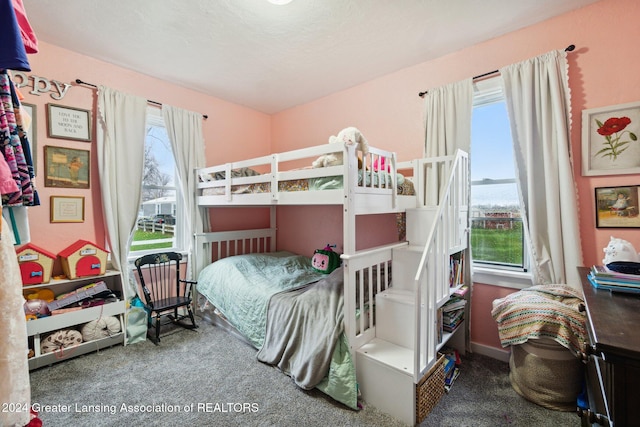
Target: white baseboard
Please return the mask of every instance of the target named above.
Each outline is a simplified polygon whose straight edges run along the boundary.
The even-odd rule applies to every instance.
[[[496,359],[501,361],[508,362],[510,355],[510,351],[480,344],[471,342],[471,348],[472,352],[476,353]]]

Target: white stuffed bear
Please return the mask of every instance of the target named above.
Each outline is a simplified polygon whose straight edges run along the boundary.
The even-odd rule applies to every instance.
[[[337,136],[330,136],[328,143],[333,143],[342,142],[346,145],[358,145],[359,150],[363,152],[363,155],[367,154],[369,147],[368,142],[361,132],[356,127],[347,127],[339,132]],[[338,153],[332,153],[321,156],[312,163],[312,167],[315,168],[339,165],[343,164],[343,156],[342,151]]]
[[[626,261],[627,262],[640,262],[640,254],[637,253],[633,245],[629,242],[625,240],[611,236],[609,244],[603,249],[605,256],[602,261],[604,265],[614,262]]]

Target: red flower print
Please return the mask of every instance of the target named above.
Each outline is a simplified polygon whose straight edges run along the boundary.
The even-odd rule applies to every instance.
[[[631,123],[630,117],[621,117],[619,118],[614,117],[607,119],[604,123],[597,131],[600,135],[607,136],[612,134],[623,130],[627,126]]]
[[[637,141],[637,135],[633,132],[624,129],[631,123],[631,119],[628,117],[611,117],[603,123],[596,119],[595,121],[598,127],[597,133],[605,138],[602,148],[594,155],[598,156],[607,157],[612,161],[617,159],[629,146],[632,141]],[[623,134],[628,134],[628,140],[622,140]]]

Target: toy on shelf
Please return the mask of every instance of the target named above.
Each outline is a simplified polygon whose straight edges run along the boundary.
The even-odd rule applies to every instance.
[[[57,296],[57,298],[53,301],[48,303],[48,308],[52,311],[60,309],[100,293],[109,289],[104,281],[100,281],[98,282],[83,286],[71,292]]]
[[[27,320],[32,320],[43,317],[50,316],[50,311],[47,302],[41,299],[30,299],[25,302],[23,306],[25,314]]]
[[[62,267],[65,274],[69,279],[74,279],[81,277],[100,275],[104,274],[106,270],[106,264],[108,251],[99,247],[92,243],[85,240],[78,240],[58,254],[61,258]]]
[[[23,285],[32,285],[46,283],[50,282],[53,264],[56,258],[56,255],[37,246],[30,243],[23,246],[16,251],[22,279]]]

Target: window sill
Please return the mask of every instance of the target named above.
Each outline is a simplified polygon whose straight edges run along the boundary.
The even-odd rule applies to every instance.
[[[510,271],[506,270],[494,269],[483,267],[473,267],[472,270],[473,278],[473,282],[514,289],[523,289],[532,286],[532,276],[530,272]]]

